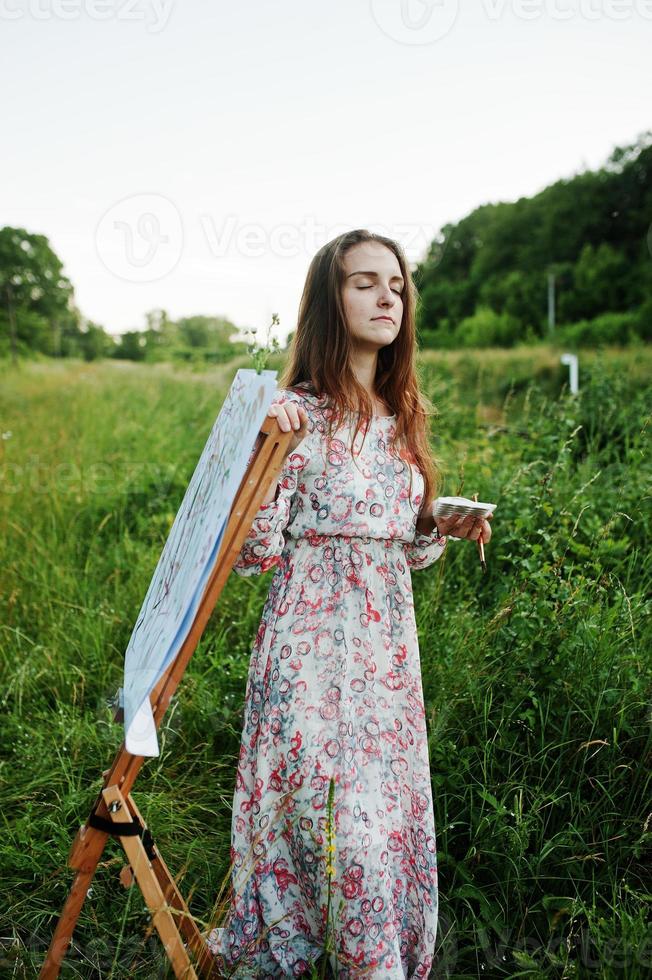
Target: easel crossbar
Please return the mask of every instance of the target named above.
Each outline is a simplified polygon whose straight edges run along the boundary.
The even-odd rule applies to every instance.
[[[132,823],[128,824],[123,824],[118,827],[112,820],[108,820],[100,816],[93,811],[89,816],[88,821],[88,825],[116,837],[137,836],[141,837],[147,854],[150,859],[156,856],[153,838],[148,828],[142,826],[138,818],[134,817]]]

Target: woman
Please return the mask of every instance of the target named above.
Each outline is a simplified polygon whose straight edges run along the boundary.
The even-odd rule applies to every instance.
[[[288,362],[269,413],[284,431],[295,430],[279,480],[270,487],[233,569],[244,576],[275,569],[250,663],[232,821],[232,894],[227,922],[208,937],[226,975],[266,978],[303,975],[324,951],[327,928],[332,951],[328,959],[336,977],[427,978],[434,958],[438,908],[436,846],[427,736],[410,570],[427,568],[443,554],[448,536],[489,541],[491,532],[488,520],[432,518],[437,476],[428,446],[426,406],[415,375],[415,288],[401,247],[390,239],[359,230],[339,236],[320,249],[310,264]]]

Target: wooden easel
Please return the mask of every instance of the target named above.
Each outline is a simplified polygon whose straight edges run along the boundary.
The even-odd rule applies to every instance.
[[[214,958],[207,946],[131,795],[131,790],[145,758],[128,753],[123,742],[111,767],[103,773],[104,783],[86,823],[78,830],[67,861],[76,874],[39,975],[44,980],[57,977],[97,866],[109,836],[117,837],[124,849],[130,865],[121,872],[122,883],[129,884],[132,875],[139,887],[170,960],[176,977],[186,980],[218,977]],[[260,430],[255,453],[236,494],[220,549],[189,633],[176,658],[159,681],[150,696],[155,724],[158,728],[195,649],[248,533],[265,494],[281,470],[293,432],[282,432],[275,417],[266,416]],[[189,951],[196,962],[191,962]]]

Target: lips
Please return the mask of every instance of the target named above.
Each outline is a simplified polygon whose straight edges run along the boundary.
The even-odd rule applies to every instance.
[[[392,323],[394,322],[392,318],[384,316],[380,317],[371,318],[374,320],[380,320],[385,322]]]

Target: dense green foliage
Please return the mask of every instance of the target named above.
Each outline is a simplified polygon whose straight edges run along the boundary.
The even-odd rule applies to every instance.
[[[447,348],[505,345],[545,338],[548,334],[548,274],[554,274],[556,303],[557,340],[588,346],[628,342],[630,337],[652,340],[652,132],[647,132],[634,145],[615,149],[604,167],[555,182],[533,197],[481,206],[456,224],[445,224],[415,274],[421,297],[419,320],[422,347]]]
[[[79,312],[74,308],[72,284],[63,273],[63,265],[44,236],[28,233],[25,229],[5,227],[0,230],[0,357],[11,353],[15,359],[20,353],[39,352],[50,355],[67,356],[83,354],[83,348],[78,344],[79,326]]]
[[[433,423],[433,447],[444,468],[443,494],[474,493],[498,504],[483,577],[474,543],[453,540],[437,564],[413,575],[428,721],[440,875],[440,941],[435,977],[623,977],[640,980],[650,975],[650,819],[652,587],[649,430],[652,354],[609,351],[581,359],[579,396],[570,396],[557,351],[522,348],[513,351],[455,352],[421,357],[422,384],[440,411]],[[6,892],[0,922],[0,975],[33,978],[73,878],[65,863],[73,835],[86,816],[122,737],[107,703],[121,683],[124,650],[163,543],[237,363],[199,375],[115,361],[97,364],[32,364],[3,374],[0,399],[2,587],[1,813],[0,865]],[[228,869],[231,807],[248,661],[271,574],[247,580],[232,574],[162,726],[160,757],[146,762],[133,795],[199,921],[207,922]],[[63,976],[95,978],[172,975],[137,890],[124,891],[116,878],[124,860],[118,847],[109,843],[83,910]]]

